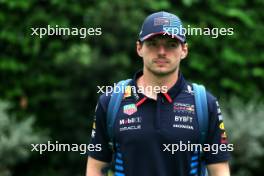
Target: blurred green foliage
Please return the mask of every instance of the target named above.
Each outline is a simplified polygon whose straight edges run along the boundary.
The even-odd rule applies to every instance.
[[[237,97],[233,97],[228,101],[224,103],[223,114],[227,131],[228,137],[230,143],[234,144],[234,150],[232,154],[234,158],[231,162],[234,176],[247,176],[262,175],[263,173],[262,169],[263,165],[264,157],[264,137],[263,139],[264,131],[264,123],[263,119],[264,115],[264,103],[257,101],[254,99],[246,103],[242,103]]]
[[[18,119],[22,121],[33,115],[36,119],[36,127],[42,130],[47,130],[51,139],[66,143],[88,143],[91,129],[91,123],[97,98],[99,97],[97,86],[106,85],[111,85],[119,80],[131,77],[134,72],[142,67],[141,59],[136,55],[135,44],[142,22],[147,15],[155,11],[165,10],[176,14],[183,20],[184,24],[193,27],[224,28],[234,28],[234,36],[221,36],[214,38],[207,36],[187,36],[187,41],[189,45],[189,54],[187,59],[182,62],[181,69],[187,79],[204,84],[218,97],[229,97],[236,94],[243,101],[247,101],[256,95],[258,99],[263,100],[264,76],[264,55],[262,51],[264,40],[261,36],[264,29],[264,1],[256,0],[219,1],[215,0],[202,1],[198,0],[183,0],[176,2],[168,0],[149,0],[127,1],[116,0],[108,1],[82,0],[78,1],[68,0],[63,1],[55,0],[0,0],[0,82],[0,98],[11,103],[10,113],[15,114]],[[43,175],[57,176],[84,175],[86,163],[86,157],[75,153],[65,153],[53,152],[41,157],[32,156],[26,162],[15,165],[12,174],[23,176]],[[102,27],[102,36],[89,36],[83,39],[77,36],[46,36],[42,38],[32,35],[32,28],[47,27],[47,25],[65,27],[95,27]],[[258,168],[254,172],[259,173]]]
[[[16,117],[8,115],[7,111],[9,107],[7,103],[0,101],[0,162],[0,176],[7,176],[12,175],[12,168],[17,164],[22,162],[31,155],[32,155],[31,150],[31,145],[29,144],[40,143],[43,141],[47,140],[46,135],[42,132],[36,132],[36,129],[33,128],[34,121],[33,117],[28,118],[23,121],[18,121]]]

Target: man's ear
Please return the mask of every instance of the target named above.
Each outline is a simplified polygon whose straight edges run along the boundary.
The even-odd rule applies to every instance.
[[[142,51],[143,43],[142,43],[138,41],[136,43],[136,47],[137,53],[141,58],[142,56]]]
[[[187,57],[188,53],[188,44],[187,43],[183,43],[182,45],[181,43],[182,49],[181,59],[183,59]]]

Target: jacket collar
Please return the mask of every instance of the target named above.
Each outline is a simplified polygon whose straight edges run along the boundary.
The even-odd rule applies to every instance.
[[[162,93],[165,98],[166,98],[168,102],[172,103],[174,98],[175,97],[180,93],[186,83],[186,82],[181,72],[179,72],[178,79],[176,83],[169,89],[167,93]],[[143,75],[143,71],[141,70],[140,70],[136,72],[132,80],[131,85],[135,87],[136,88],[135,91],[132,91],[135,98],[137,102],[142,102],[142,99],[144,99],[143,103],[145,101],[147,97],[143,94],[138,91],[139,89],[139,88],[136,81],[137,81],[138,78]]]

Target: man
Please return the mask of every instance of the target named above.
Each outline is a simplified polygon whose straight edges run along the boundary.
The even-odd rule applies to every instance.
[[[200,172],[200,164],[199,157],[200,153],[195,150],[176,151],[172,152],[173,147],[180,143],[189,144],[199,144],[199,132],[196,114],[192,84],[185,81],[182,74],[179,70],[181,60],[187,57],[188,49],[185,36],[181,30],[182,21],[176,16],[166,12],[157,12],[147,17],[142,26],[136,46],[138,55],[143,58],[143,70],[136,73],[128,88],[132,90],[126,92],[120,106],[114,126],[114,146],[113,151],[109,145],[109,138],[107,133],[106,116],[109,101],[111,96],[102,95],[99,100],[96,110],[96,115],[94,127],[91,140],[92,145],[101,144],[101,151],[94,151],[89,153],[86,176],[102,176],[101,170],[109,164],[112,160],[112,154],[114,153],[115,176],[198,176]],[[219,106],[217,100],[211,94],[207,92],[209,120],[208,134],[206,140],[207,144],[227,145],[226,136]],[[230,176],[228,162],[230,157],[228,151],[219,151],[215,152],[206,150],[204,153],[204,161],[210,176]],[[148,87],[160,89],[144,89]],[[162,91],[165,86],[167,89]],[[152,90],[161,90],[159,92]]]

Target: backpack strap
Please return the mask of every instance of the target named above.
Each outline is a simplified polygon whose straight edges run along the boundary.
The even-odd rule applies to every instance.
[[[195,103],[199,127],[199,143],[201,144],[205,144],[206,137],[207,137],[209,121],[208,112],[208,108],[206,92],[205,87],[202,85],[200,85],[193,83],[193,87],[195,99]],[[201,162],[201,176],[205,176],[207,175],[207,171],[205,167],[205,164],[202,160]],[[203,155],[202,151],[201,154],[202,155]]]
[[[125,88],[131,81],[131,79],[126,79],[128,80],[123,80],[118,82],[116,86],[114,88],[113,92],[112,92],[110,100],[108,105],[107,114],[107,130],[110,141],[109,145],[113,145],[113,141],[114,135],[113,136],[114,130],[113,128],[117,114],[124,95],[125,89]]]
[[[209,122],[208,115],[208,109],[206,93],[205,87],[202,85],[200,85],[193,83],[193,86],[195,98],[195,102],[197,115],[199,127],[200,135],[199,142],[202,144],[206,143],[205,142],[208,130],[208,120]]]

